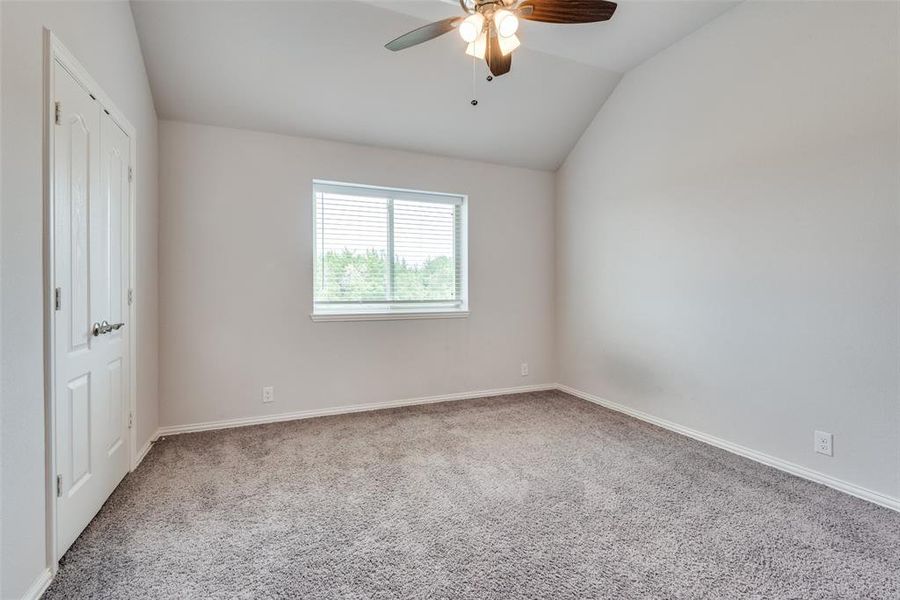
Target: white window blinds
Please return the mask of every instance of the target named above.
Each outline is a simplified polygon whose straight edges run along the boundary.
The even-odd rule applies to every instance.
[[[314,314],[449,311],[465,310],[465,250],[463,246],[465,221],[465,197],[456,195],[402,190],[316,181],[314,185],[315,211],[315,259]]]

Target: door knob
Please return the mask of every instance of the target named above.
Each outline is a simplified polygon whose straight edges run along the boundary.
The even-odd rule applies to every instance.
[[[105,320],[101,322],[93,324],[91,332],[94,337],[114,331],[118,330],[126,324],[123,322],[112,324]]]

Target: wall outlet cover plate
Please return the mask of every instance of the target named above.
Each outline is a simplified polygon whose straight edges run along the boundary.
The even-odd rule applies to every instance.
[[[832,433],[820,431],[814,431],[814,451],[817,453],[829,456],[833,456],[833,438]]]

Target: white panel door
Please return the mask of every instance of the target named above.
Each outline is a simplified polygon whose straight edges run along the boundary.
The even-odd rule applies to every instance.
[[[54,284],[58,301],[54,315],[55,446],[57,470],[57,557],[62,555],[87,525],[128,470],[128,361],[127,290],[128,280],[129,140],[91,96],[59,63],[54,63],[55,92],[60,114],[53,129],[54,255]]]
[[[99,227],[102,239],[95,240],[101,271],[94,286],[103,296],[99,298],[97,307],[113,329],[99,338],[105,369],[103,378],[108,388],[108,399],[104,407],[104,460],[106,464],[106,497],[112,492],[128,471],[130,462],[128,436],[129,419],[128,382],[130,328],[126,324],[128,315],[129,259],[130,140],[126,134],[104,111],[101,115],[100,162],[100,184],[101,214],[104,220]]]

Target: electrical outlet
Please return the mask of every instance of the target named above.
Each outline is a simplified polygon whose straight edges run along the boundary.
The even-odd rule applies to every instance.
[[[268,386],[262,388],[262,399],[263,403],[269,403],[274,402],[274,387]]]
[[[833,456],[833,437],[831,433],[820,431],[814,431],[814,449],[816,453],[818,453],[829,456]]]
[[[521,366],[521,376],[528,376],[529,374],[529,368],[528,363],[522,363]]]

